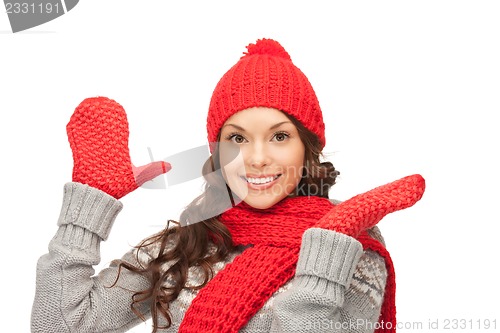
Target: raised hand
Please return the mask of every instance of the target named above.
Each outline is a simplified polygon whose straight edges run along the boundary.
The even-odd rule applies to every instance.
[[[355,196],[337,205],[326,215],[318,221],[316,227],[337,231],[355,237],[359,236],[364,231],[374,226],[385,216],[390,213],[410,207],[420,200],[425,190],[425,179],[421,176],[417,174],[402,178],[396,181],[375,188],[367,192]]]
[[[85,184],[101,190],[118,199],[135,190],[145,182],[150,180],[161,174],[168,172],[171,168],[170,164],[162,161],[153,162],[137,168],[132,164],[129,152],[128,143],[129,133],[127,117],[124,108],[114,100],[104,97],[94,97],[85,99],[77,106],[66,127],[68,138],[73,155],[74,164],[72,177],[73,181]]]

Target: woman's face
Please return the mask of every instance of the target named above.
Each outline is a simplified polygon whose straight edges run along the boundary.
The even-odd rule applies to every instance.
[[[221,130],[220,147],[220,162],[223,175],[226,182],[230,188],[239,198],[254,208],[263,209],[269,208],[293,192],[301,180],[304,162],[305,147],[294,124],[280,110],[264,107],[255,107],[240,111],[229,118],[224,124]]]

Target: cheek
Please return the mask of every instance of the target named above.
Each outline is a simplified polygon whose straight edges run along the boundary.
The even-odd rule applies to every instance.
[[[304,170],[304,160],[305,159],[301,158],[300,159],[296,159],[292,161],[290,161],[290,166],[288,170],[288,179],[291,184],[292,182],[294,186],[298,185],[302,177]]]
[[[289,179],[301,179],[304,169],[304,149],[299,146],[292,150],[285,151],[278,154],[276,154],[276,158],[282,166],[286,166],[286,169]]]
[[[241,152],[239,148],[227,143],[220,146],[220,156],[219,160],[222,171],[225,177],[227,176],[232,177],[238,170],[242,168],[243,164],[243,157]]]
[[[233,160],[232,162],[225,164],[221,164],[221,169],[224,180],[229,184],[236,176],[237,178],[238,171],[240,168]]]

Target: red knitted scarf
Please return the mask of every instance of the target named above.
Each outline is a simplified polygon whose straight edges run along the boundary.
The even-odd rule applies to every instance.
[[[187,311],[178,332],[191,333],[208,332],[221,333],[238,332],[262,307],[266,302],[281,286],[294,277],[303,233],[307,229],[315,226],[318,220],[332,209],[332,203],[327,199],[314,196],[308,197],[286,198],[269,209],[264,210],[254,209],[243,202],[222,214],[221,221],[229,228],[235,245],[254,245],[246,249],[213,278],[197,295]],[[365,234],[358,238],[364,249],[369,249],[377,252],[385,259],[388,275],[384,299],[377,332],[394,332],[396,327],[395,310],[395,276],[392,262],[389,254],[381,243]],[[390,325],[393,329],[386,329]]]

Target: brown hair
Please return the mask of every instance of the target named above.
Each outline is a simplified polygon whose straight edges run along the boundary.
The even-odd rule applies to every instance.
[[[203,167],[203,174],[206,182],[203,193],[193,200],[184,210],[179,218],[180,223],[170,219],[164,230],[144,240],[136,247],[137,259],[140,250],[155,243],[159,243],[159,252],[157,257],[153,259],[144,267],[138,267],[123,261],[119,261],[118,279],[122,267],[145,276],[150,282],[150,288],[135,293],[132,298],[131,310],[144,321],[144,316],[138,309],[138,305],[142,302],[149,301],[154,333],[161,329],[170,327],[172,323],[168,305],[177,298],[182,289],[198,290],[204,287],[213,277],[212,265],[223,260],[234,249],[231,236],[227,228],[217,218],[220,213],[220,196],[232,195],[222,176],[220,171],[218,147],[205,163]],[[317,136],[305,128],[299,121],[285,113],[297,128],[301,139],[305,146],[304,169],[302,178],[294,192],[289,196],[303,196],[314,195],[327,198],[330,187],[335,184],[336,178],[339,173],[330,162],[319,162],[322,155],[320,142]],[[198,286],[186,286],[188,269],[193,266],[200,266],[204,274],[204,282]],[[159,327],[159,316],[164,317],[168,323],[166,327]],[[165,271],[161,270],[162,265],[167,262],[175,263]],[[165,287],[166,278],[175,282],[173,287]],[[173,248],[166,249],[169,242],[174,244]],[[210,251],[211,242],[215,247],[215,251]],[[206,220],[205,216],[214,216]],[[171,228],[170,223],[176,224]]]

